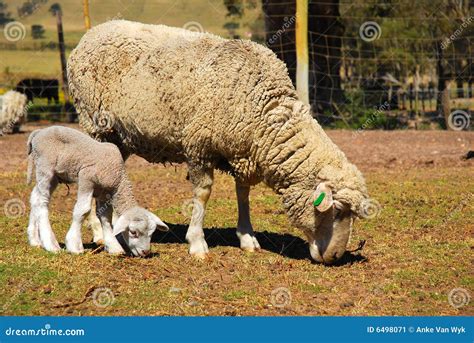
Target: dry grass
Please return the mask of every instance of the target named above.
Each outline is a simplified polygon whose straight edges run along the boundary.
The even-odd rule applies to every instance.
[[[205,262],[196,261],[189,257],[184,239],[187,219],[180,209],[191,193],[183,167],[152,166],[135,157],[127,163],[139,200],[172,226],[171,232],[154,236],[153,257],[148,259],[113,257],[89,244],[84,255],[74,256],[65,252],[55,255],[28,246],[26,239],[27,214],[16,218],[0,216],[0,314],[7,315],[309,315],[473,315],[473,304],[457,309],[449,305],[447,295],[451,289],[459,287],[472,291],[473,200],[472,195],[474,175],[472,162],[446,163],[421,163],[415,168],[408,163],[388,167],[370,167],[355,150],[361,147],[349,143],[347,132],[334,132],[330,134],[363,167],[371,193],[382,205],[383,209],[377,218],[357,222],[351,247],[355,248],[360,238],[368,241],[363,251],[347,255],[340,266],[328,267],[312,263],[300,233],[289,225],[276,196],[261,184],[251,191],[253,223],[263,250],[255,254],[240,252],[235,234],[236,206],[232,178],[218,173],[205,224],[206,236],[212,252]],[[0,152],[14,151],[13,158],[3,162],[0,168],[0,206],[13,197],[27,203],[30,188],[24,184],[25,163],[21,158],[26,134],[0,138]],[[63,186],[56,192],[51,208],[51,220],[60,242],[64,241],[75,197],[74,188],[68,197]],[[99,307],[93,302],[93,293],[98,286],[112,290],[114,301],[109,306]],[[291,296],[291,303],[281,308],[272,301],[272,291],[279,287],[286,288]],[[91,241],[91,233],[84,229],[84,242]],[[472,133],[462,136],[470,145]],[[449,149],[459,149],[454,144]],[[376,142],[375,136],[369,140]]]

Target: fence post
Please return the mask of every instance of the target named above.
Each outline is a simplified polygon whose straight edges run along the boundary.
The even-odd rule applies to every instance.
[[[86,30],[89,30],[91,27],[89,11],[89,1],[87,0],[83,0],[83,10],[85,26]]]
[[[297,60],[296,83],[297,92],[300,100],[309,105],[309,66],[308,59],[309,61],[308,50],[308,0],[296,0],[296,50]]]

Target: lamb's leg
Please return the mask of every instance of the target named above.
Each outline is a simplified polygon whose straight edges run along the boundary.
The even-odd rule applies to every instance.
[[[124,253],[123,249],[113,234],[112,222],[113,214],[113,209],[111,204],[106,201],[96,199],[96,214],[100,221],[103,232],[104,242],[106,251],[112,254],[120,254]]]
[[[241,249],[248,251],[254,251],[260,249],[260,246],[254,234],[252,225],[250,220],[249,203],[249,199],[250,185],[243,184],[236,180],[236,189],[238,204],[238,221],[236,234],[240,241],[240,245]]]
[[[37,183],[32,192],[31,197],[31,202],[32,212],[34,215],[35,224],[39,227],[39,235],[41,244],[46,251],[55,252],[59,252],[61,249],[53,231],[49,219],[49,212],[48,207],[51,196],[57,186],[57,181],[53,175],[44,175],[37,171],[37,178],[36,176]]]
[[[97,213],[96,206],[97,208],[97,202],[93,202],[91,206],[92,209],[87,219],[88,224],[90,227],[93,233],[93,242],[97,244],[104,244],[103,229],[101,222]]]
[[[28,240],[30,245],[36,247],[40,247],[41,245],[38,222],[37,213],[38,209],[37,208],[37,200],[38,195],[35,187],[32,192],[30,198],[30,205],[31,207],[29,219],[29,224],[27,230],[28,236]]]
[[[213,180],[213,169],[207,169],[197,168],[189,166],[189,178],[193,185],[193,192],[194,194],[192,215],[189,227],[187,231],[186,238],[190,245],[189,252],[192,256],[200,259],[204,259],[209,250],[204,236],[203,225],[206,205],[211,193],[211,191]]]
[[[93,185],[87,180],[83,179],[79,179],[78,186],[78,192],[77,201],[74,207],[73,214],[73,220],[70,228],[66,236],[66,247],[69,252],[74,253],[82,253],[84,250],[82,241],[81,232],[83,222],[91,210],[91,203],[93,195]]]

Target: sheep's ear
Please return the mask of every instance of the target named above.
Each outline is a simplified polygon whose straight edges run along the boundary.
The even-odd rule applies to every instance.
[[[149,233],[150,237],[152,235],[156,228],[161,231],[165,231],[165,232],[169,231],[169,227],[157,216],[151,212],[148,212],[148,214],[150,221],[149,229]]]
[[[127,230],[129,225],[129,221],[124,215],[120,216],[113,227],[113,232],[114,236],[116,236],[121,233]]]
[[[327,184],[323,182],[318,185],[313,198],[313,204],[319,212],[324,212],[326,211],[333,206],[333,200],[332,191]]]

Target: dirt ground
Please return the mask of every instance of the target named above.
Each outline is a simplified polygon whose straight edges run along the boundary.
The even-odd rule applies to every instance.
[[[110,256],[91,242],[91,230],[83,229],[86,254],[74,256],[65,252],[55,255],[28,246],[26,236],[31,186],[25,185],[26,165],[25,153],[27,136],[36,126],[26,126],[21,134],[0,137],[0,314],[9,315],[363,315],[473,315],[473,304],[467,304],[474,288],[472,276],[474,160],[465,161],[459,158],[469,150],[474,150],[474,133],[438,131],[368,131],[357,133],[350,131],[327,131],[330,137],[364,173],[372,197],[381,204],[378,217],[356,222],[350,249],[355,249],[360,240],[366,240],[366,246],[360,251],[346,254],[339,265],[330,267],[312,263],[302,234],[288,223],[277,196],[262,184],[251,190],[252,221],[262,248],[261,252],[247,253],[239,250],[235,230],[237,212],[233,181],[229,175],[217,174],[205,222],[205,233],[210,249],[209,258],[202,263],[188,256],[184,237],[189,219],[187,206],[191,193],[184,166],[153,165],[137,157],[130,158],[126,163],[139,202],[170,224],[171,233],[154,235],[151,258],[144,259]],[[76,193],[73,185],[69,195],[64,185],[55,192],[50,210],[50,218],[58,239],[62,244],[69,224]],[[12,202],[20,207],[11,210]]]

